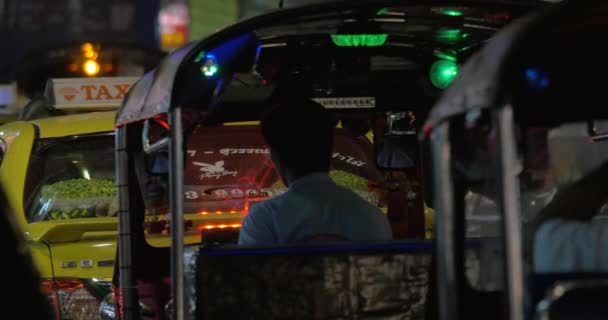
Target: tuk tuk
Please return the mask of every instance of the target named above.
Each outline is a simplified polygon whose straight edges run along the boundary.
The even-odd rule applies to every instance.
[[[437,97],[458,73],[458,66],[509,20],[545,6],[537,1],[477,2],[436,1],[432,5],[397,1],[345,1],[293,7],[246,20],[174,51],[154,70],[143,76],[128,92],[116,117],[116,158],[119,201],[119,244],[115,275],[117,315],[123,319],[138,319],[141,315],[163,320],[165,311],[174,319],[206,318],[255,319],[279,318],[302,319],[317,318],[424,317],[433,241],[424,239],[425,186],[423,153],[417,138],[422,120]],[[266,112],[277,104],[289,105],[290,97],[304,94],[332,112],[336,125],[331,177],[338,183],[349,188],[386,212],[397,241],[385,243],[299,244],[256,248],[235,246],[241,221],[251,205],[286,191],[269,160],[269,151],[256,126]],[[492,250],[483,249],[487,242],[476,239],[467,243],[468,268],[478,286],[491,286],[494,279],[480,279],[479,267],[492,261]],[[158,240],[170,238],[170,250]]]
[[[581,262],[584,247],[601,255],[604,243],[599,240],[582,243],[579,238],[595,226],[599,228],[606,210],[594,202],[605,204],[605,198],[593,198],[589,192],[563,208],[563,196],[581,186],[607,158],[608,147],[605,143],[605,121],[608,113],[604,105],[604,84],[596,80],[595,73],[602,74],[607,66],[599,62],[606,53],[607,47],[599,40],[608,33],[608,7],[604,1],[566,1],[542,13],[529,16],[511,24],[498,33],[484,48],[465,63],[455,81],[445,92],[432,109],[424,127],[424,135],[431,144],[433,168],[434,209],[436,213],[437,275],[439,319],[467,319],[476,316],[474,304],[492,300],[495,307],[494,319],[602,319],[607,317],[608,311],[603,300],[607,289],[606,265],[588,265]],[[472,198],[478,198],[493,205],[499,219],[501,286],[489,293],[470,289],[463,267],[466,213],[469,207],[481,210]],[[579,223],[578,231],[560,235],[561,229],[557,228],[550,238],[537,238],[541,225],[557,219],[565,225]],[[573,212],[569,215],[555,213],[565,209]]]

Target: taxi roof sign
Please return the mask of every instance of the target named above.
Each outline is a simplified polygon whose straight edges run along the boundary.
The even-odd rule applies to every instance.
[[[44,93],[49,105],[56,109],[65,110],[114,110],[119,107],[125,95],[130,88],[138,79],[137,77],[98,77],[94,78],[76,78],[54,79],[49,79]]]

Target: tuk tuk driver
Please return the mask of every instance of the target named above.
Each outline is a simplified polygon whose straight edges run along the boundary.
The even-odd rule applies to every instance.
[[[605,149],[604,142],[583,143],[584,149],[572,150],[569,158],[584,162],[589,166],[594,165],[594,170],[578,170],[588,173],[576,181],[567,185],[559,190],[548,204],[532,219],[533,243],[533,258],[534,270],[541,273],[564,272],[608,272],[608,221],[604,218],[596,218],[601,214],[608,200],[608,189],[606,185],[608,178],[608,155]],[[566,168],[570,167],[566,161]],[[602,163],[598,167],[597,162]]]
[[[388,220],[382,212],[355,193],[334,183],[328,174],[333,146],[333,138],[334,124],[328,111],[319,104],[306,98],[290,99],[289,105],[282,105],[270,111],[262,121],[261,128],[264,138],[269,146],[272,162],[288,190],[280,196],[252,205],[249,213],[242,223],[239,238],[239,245],[267,245],[324,240],[368,241],[390,240],[392,236]]]

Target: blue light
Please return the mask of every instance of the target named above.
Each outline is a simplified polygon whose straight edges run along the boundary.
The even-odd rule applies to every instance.
[[[219,69],[219,65],[216,57],[212,54],[207,54],[204,59],[205,60],[203,65],[201,68],[201,72],[207,77],[212,77],[218,73]]]
[[[525,70],[526,79],[528,84],[532,89],[541,90],[546,88],[549,86],[550,82],[548,77],[544,71],[538,68],[529,68]]]

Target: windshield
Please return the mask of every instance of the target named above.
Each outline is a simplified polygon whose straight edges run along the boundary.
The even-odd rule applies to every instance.
[[[24,193],[25,199],[26,216],[29,222],[33,222],[45,220],[59,220],[113,216],[117,215],[116,189],[114,183],[114,149],[113,136],[109,134],[100,135],[53,139],[42,139],[36,143],[29,162]]]
[[[217,127],[196,127],[187,140],[187,148],[184,172],[185,196],[184,213],[204,215],[227,213],[246,213],[251,203],[268,199],[285,192],[286,188],[274,168],[270,159],[269,151],[257,125],[240,125]],[[336,183],[354,191],[375,205],[380,205],[380,198],[374,185],[382,180],[382,174],[376,169],[373,159],[373,146],[367,137],[350,135],[346,130],[336,130],[334,151],[332,155],[332,167],[330,175]],[[166,177],[158,179],[150,179],[147,201],[151,209],[148,214],[167,214]],[[167,160],[166,155],[154,158],[148,169],[152,172],[166,172]],[[153,201],[158,195],[154,190],[163,190],[162,201]]]

